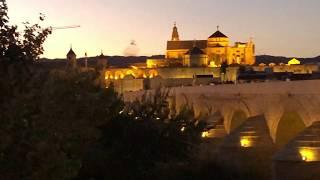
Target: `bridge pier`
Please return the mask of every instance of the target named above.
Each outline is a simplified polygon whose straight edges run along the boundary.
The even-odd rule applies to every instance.
[[[217,148],[227,134],[225,127],[223,123],[223,118],[220,112],[215,112],[207,118],[207,122],[209,127],[211,127],[211,129],[207,131],[207,134],[201,146],[200,151],[200,159],[204,160],[205,161],[209,161],[213,159],[214,155],[216,152]]]
[[[320,180],[320,122],[316,122],[302,132],[294,139],[275,155],[273,165],[273,179],[276,180],[288,179],[293,180],[306,180],[304,179],[313,180]]]
[[[218,148],[215,158],[219,163],[225,165],[225,166],[239,171],[246,174],[255,174],[255,176],[259,176],[259,179],[264,179],[269,180],[271,177],[271,172],[272,158],[274,151],[274,144],[271,137],[270,138],[268,127],[265,119],[263,115],[252,117],[248,118],[245,122],[229,134]]]

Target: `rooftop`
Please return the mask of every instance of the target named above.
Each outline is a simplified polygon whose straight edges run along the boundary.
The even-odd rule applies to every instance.
[[[208,38],[229,38],[227,36],[218,30],[213,34]]]
[[[187,52],[186,54],[194,55],[198,55],[205,54],[201,49],[195,46],[196,47],[194,47]]]

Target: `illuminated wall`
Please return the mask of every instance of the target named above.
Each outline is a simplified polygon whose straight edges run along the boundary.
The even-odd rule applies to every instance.
[[[147,64],[147,68],[156,68],[167,67],[168,65],[168,63],[166,59],[147,59],[146,64]]]
[[[177,50],[167,50],[166,54],[166,58],[169,59],[182,59],[184,56],[189,50],[190,49],[179,49]]]
[[[134,79],[133,77],[131,78],[126,78],[118,80],[108,81],[108,83],[109,85],[111,81],[112,82],[116,91],[120,93],[135,91],[139,91],[144,89],[144,79]]]
[[[319,66],[317,65],[280,65],[278,66],[274,66],[273,68],[273,72],[291,72],[297,74],[311,74],[313,72],[319,71]]]
[[[220,68],[194,67],[183,67],[179,68],[109,68],[105,70],[105,80],[107,87],[112,81],[119,92],[123,92],[130,91],[139,90],[147,88],[155,89],[161,85],[165,87],[188,86],[193,85],[193,83],[197,83],[194,78],[198,75],[208,75],[212,77],[204,80],[198,83],[204,84],[208,84],[212,81],[214,77],[216,78],[220,77]],[[126,81],[136,81],[133,84]],[[149,81],[142,81],[147,80]]]
[[[259,66],[252,66],[253,70],[256,71],[262,72],[266,70],[266,68],[270,68],[274,71],[272,72],[291,72],[295,74],[311,74],[311,73],[319,71],[319,66],[315,64],[295,65],[284,65],[286,64],[280,65],[276,65],[268,66],[264,64],[260,64]]]
[[[216,38],[208,38],[208,48],[213,47],[221,46],[222,47],[228,47],[229,45],[229,38],[225,37],[216,37],[218,38],[214,37]]]
[[[122,79],[127,75],[131,75],[135,77],[136,78],[152,78],[158,76],[162,77],[163,79],[176,78],[194,78],[194,76],[199,75],[213,75],[213,77],[220,77],[220,68],[197,67],[190,68],[188,67],[183,67],[177,68],[152,68],[151,69],[147,68],[142,69],[122,68],[112,68],[106,69],[105,74],[105,78],[106,80],[113,79]]]
[[[209,46],[206,50],[206,52],[208,56],[208,60],[210,61],[214,61],[217,66],[218,64],[218,66],[222,64],[222,62],[226,61],[227,59],[228,47],[217,47],[209,48]]]
[[[242,64],[247,64],[251,65],[255,63],[255,49],[253,42],[244,43],[238,44],[240,43],[237,43],[233,46],[227,46],[228,42],[228,41],[222,43],[218,45],[217,46],[217,42],[212,42],[208,41],[208,47],[202,50],[208,55],[208,61],[214,61],[216,65],[220,65],[223,61],[227,61],[229,65],[230,64],[235,64],[233,63]],[[183,59],[184,55],[188,52],[189,49],[178,49],[176,50],[167,50],[166,54],[166,58],[171,59]],[[209,44],[211,43],[212,45]]]

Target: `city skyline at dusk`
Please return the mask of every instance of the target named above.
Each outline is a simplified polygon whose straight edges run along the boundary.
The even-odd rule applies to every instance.
[[[56,0],[52,1],[29,0],[31,1],[8,0],[10,21],[20,27],[23,21],[29,21],[36,24],[38,13],[44,13],[46,17],[44,27],[51,26],[55,27],[73,25],[80,25],[82,28],[57,30],[46,40],[44,57],[53,58],[64,58],[71,44],[78,55],[83,56],[86,50],[89,56],[99,55],[102,49],[106,55],[122,55],[131,40],[135,40],[140,50],[139,55],[146,55],[165,54],[166,41],[170,39],[173,23],[177,22],[181,40],[205,39],[217,30],[215,26],[219,25],[222,32],[229,36],[232,41],[248,41],[252,36],[257,48],[257,55],[263,54],[294,57],[312,57],[320,55],[318,44],[320,40],[319,32],[320,26],[317,19],[319,15],[317,8],[320,4],[317,0],[302,1],[296,0],[276,0],[266,1],[260,0],[252,2],[248,0],[240,1],[218,1],[202,0],[201,2],[193,0],[177,1],[164,0],[158,1],[138,0],[133,3],[126,0],[113,1],[109,0],[100,0],[86,1],[82,0],[70,1]]]
[[[320,0],[116,0],[0,0],[0,120],[0,180],[72,180],[124,179],[137,180],[193,179],[246,180],[320,180],[320,32],[319,14]]]

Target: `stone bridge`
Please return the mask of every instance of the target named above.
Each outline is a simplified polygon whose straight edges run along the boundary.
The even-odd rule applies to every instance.
[[[278,129],[280,128],[280,119],[284,120],[285,116],[299,116],[291,118],[299,118],[303,123],[307,127],[320,120],[320,81],[299,81],[294,82],[284,82],[268,83],[254,84],[232,85],[198,87],[190,87],[176,88],[172,90],[176,97],[177,108],[186,103],[192,104],[197,115],[201,113],[211,114],[218,113],[223,117],[225,128],[228,134],[235,128],[233,124],[236,116],[243,114],[245,118],[254,117],[260,115],[264,116],[269,127],[270,135],[275,142],[276,142]]]
[[[228,139],[228,136],[238,136],[233,144],[234,147],[249,147],[261,144],[265,144],[260,136],[265,136],[270,139],[269,146],[277,150],[273,157],[280,162],[288,161],[304,163],[307,162],[320,162],[320,80],[311,80],[310,81],[272,82],[248,84],[205,86],[181,87],[171,89],[171,97],[170,102],[175,104],[177,110],[183,105],[188,104],[193,106],[197,116],[204,114],[209,115],[209,121],[215,124],[215,128],[208,132],[207,136],[214,138],[223,138]],[[143,92],[132,92],[124,95],[127,101],[140,96]],[[319,164],[316,168],[307,168],[313,176],[316,173],[320,177],[320,172],[311,170],[320,168]],[[230,146],[231,140],[223,143]],[[281,178],[293,178],[291,177],[281,176]],[[289,169],[286,165],[285,169]]]

